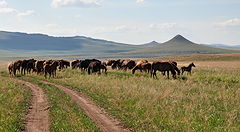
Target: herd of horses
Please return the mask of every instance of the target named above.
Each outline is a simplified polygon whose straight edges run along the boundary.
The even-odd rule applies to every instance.
[[[131,70],[133,75],[137,69],[141,72],[145,72],[151,74],[151,77],[156,78],[157,78],[157,71],[161,71],[164,76],[167,72],[167,78],[169,78],[169,73],[171,72],[173,78],[176,79],[178,74],[179,75],[183,75],[185,71],[191,74],[192,67],[195,67],[194,63],[189,64],[188,66],[183,66],[180,70],[177,66],[177,62],[173,61],[162,62],[162,61],[149,62],[146,60],[141,60],[137,61],[129,59],[125,59],[111,60],[113,59],[105,60],[101,61],[96,59],[91,59],[79,60],[75,59],[70,62],[71,61],[63,60],[64,59],[58,60],[40,60],[30,59],[26,60],[18,60],[14,62],[12,62],[8,65],[8,69],[10,76],[16,76],[17,72],[23,75],[28,74],[34,72],[38,74],[39,75],[44,75],[46,79],[48,77],[46,76],[52,77],[56,77],[57,70],[61,70],[70,67],[73,69],[80,69],[83,71],[87,71],[88,74],[96,73],[101,74],[101,72],[107,73],[107,69],[110,67],[114,70],[122,70],[124,71]]]

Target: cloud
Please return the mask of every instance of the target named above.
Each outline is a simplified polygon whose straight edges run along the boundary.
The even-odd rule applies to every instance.
[[[101,5],[99,4],[98,0],[52,0],[52,7],[56,8],[65,6],[68,7],[75,7],[84,8],[93,7],[97,7]]]
[[[17,16],[21,17],[24,16],[28,16],[34,14],[36,12],[33,10],[28,10],[23,12],[19,12],[18,11]]]
[[[8,5],[6,1],[4,0],[2,1],[0,1],[0,7],[3,7]]]
[[[214,24],[221,27],[227,27],[240,26],[240,18],[235,18],[222,22],[221,22]]]
[[[137,3],[141,3],[145,1],[144,0],[136,0]]]
[[[5,1],[0,1],[0,15],[3,14],[14,14],[20,17],[25,16],[32,15],[34,12],[34,10],[30,10],[24,11],[22,12],[17,10],[17,9],[6,7],[4,7],[8,5],[9,4]]]
[[[0,8],[0,14],[5,14],[16,13],[18,11],[16,9],[10,8]]]
[[[154,29],[170,29],[175,27],[178,25],[175,23],[156,23],[158,24],[154,23],[152,24],[151,25],[150,23],[149,28]]]

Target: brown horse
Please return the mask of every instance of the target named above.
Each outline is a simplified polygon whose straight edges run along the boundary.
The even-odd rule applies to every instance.
[[[88,74],[94,73],[98,72],[96,73],[101,74],[101,62],[97,61],[95,61],[91,62],[88,66],[87,71],[88,69]]]
[[[150,72],[151,68],[151,63],[139,63],[139,64],[135,66],[132,70],[132,74],[134,74],[136,70],[140,70],[141,73],[142,71],[142,70],[148,73]]]
[[[102,64],[100,65],[100,69],[102,69],[103,70],[106,75],[107,73],[107,66],[106,66]]]
[[[21,69],[22,60],[18,60],[13,63],[15,63],[16,73],[18,70],[19,74]]]
[[[124,60],[121,66],[122,69],[126,71],[127,69],[131,69],[130,70],[136,66],[136,62],[133,60],[127,59],[129,60]]]
[[[72,59],[71,65],[72,69],[76,69],[77,67],[77,65],[80,61],[76,59],[74,59],[73,61]]]
[[[49,74],[49,79],[52,75],[52,77],[56,77],[56,72],[58,64],[58,61],[52,61],[52,63],[51,64],[47,63],[44,64],[44,74],[45,78],[47,78],[47,74]]]
[[[191,75],[192,66],[193,67],[197,67],[193,64],[195,63],[193,63],[189,64],[186,68],[185,66],[181,67],[182,72],[182,76],[185,70],[187,72]]]
[[[12,62],[8,64],[8,69],[10,76],[16,76],[16,68],[14,64],[14,62]]]
[[[172,65],[177,73],[179,76],[181,72],[180,70],[179,70],[177,66],[177,62],[173,61],[168,61],[171,65],[172,63]],[[162,73],[165,77],[165,72],[167,71],[163,71]]]
[[[37,73],[37,74],[41,74],[43,71],[43,69],[44,61],[36,61],[35,64],[35,69]]]
[[[169,80],[169,70],[172,74],[172,76],[175,80],[176,78],[176,72],[172,64],[168,62],[153,62],[151,69],[151,77],[155,78],[153,77],[157,78],[156,71],[160,71],[162,72],[166,71],[167,73],[167,77]]]

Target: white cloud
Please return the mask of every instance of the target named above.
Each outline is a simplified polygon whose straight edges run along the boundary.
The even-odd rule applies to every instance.
[[[176,27],[178,25],[175,23],[156,23],[158,24],[154,23],[152,24],[151,25],[150,23],[149,28],[154,29],[168,29]]]
[[[223,22],[216,23],[215,25],[223,27],[229,27],[236,26],[240,26],[240,18],[233,18],[235,19],[231,19]]]
[[[136,0],[137,3],[141,3],[145,1],[144,0]]]
[[[19,11],[18,10],[13,8],[5,7],[3,7],[8,5],[9,4],[5,1],[0,1],[0,14],[11,14],[11,13],[21,17],[21,16],[25,16],[32,15],[34,12],[34,10],[30,10],[24,11],[23,12]]]
[[[18,11],[17,16],[21,17],[24,16],[28,16],[34,14],[36,12],[33,10],[28,10],[23,12],[19,12]]]
[[[12,8],[0,8],[0,14],[4,14],[15,13],[17,12],[17,10]]]
[[[2,1],[0,1],[0,7],[7,6],[8,5],[6,1],[4,0]]]
[[[63,6],[67,6],[78,7],[96,7],[101,5],[99,4],[98,0],[52,0],[52,4],[51,5],[55,8]]]

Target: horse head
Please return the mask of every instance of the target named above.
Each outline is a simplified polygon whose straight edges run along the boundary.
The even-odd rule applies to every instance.
[[[192,61],[191,66],[196,67]]]

